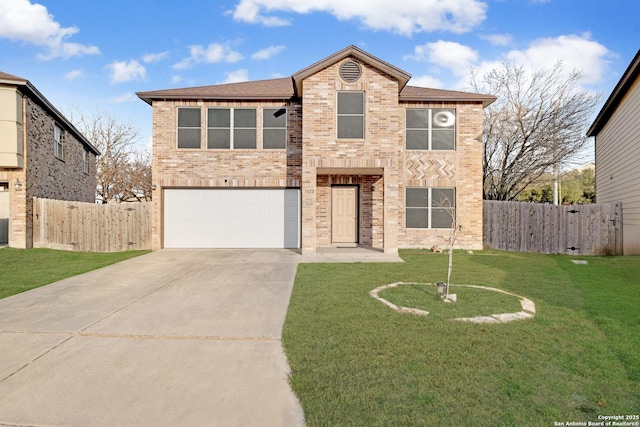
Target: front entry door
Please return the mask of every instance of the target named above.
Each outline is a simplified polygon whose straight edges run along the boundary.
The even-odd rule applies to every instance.
[[[357,198],[358,192],[356,186],[337,186],[332,188],[332,243],[353,244],[357,244]]]

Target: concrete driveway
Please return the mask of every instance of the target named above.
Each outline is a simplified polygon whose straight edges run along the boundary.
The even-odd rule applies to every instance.
[[[300,254],[285,250],[162,250],[5,299],[0,300],[0,425],[37,426],[293,426],[304,424],[303,411],[288,383],[289,368],[281,344],[281,332]]]

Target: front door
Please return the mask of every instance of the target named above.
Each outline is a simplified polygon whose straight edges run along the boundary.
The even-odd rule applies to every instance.
[[[355,244],[358,242],[357,237],[357,202],[358,190],[357,186],[337,186],[332,188],[332,243],[347,244]]]

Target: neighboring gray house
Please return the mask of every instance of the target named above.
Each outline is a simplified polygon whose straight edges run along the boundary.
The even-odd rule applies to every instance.
[[[588,131],[587,135],[595,137],[596,198],[598,203],[622,202],[623,212],[623,254],[640,254],[640,52],[639,50]]]
[[[19,248],[31,248],[33,243],[33,197],[88,202],[95,202],[96,170],[96,157],[100,153],[27,79],[0,72],[0,243]]]

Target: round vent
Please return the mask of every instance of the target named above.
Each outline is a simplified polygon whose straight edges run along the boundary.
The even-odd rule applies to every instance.
[[[353,61],[345,61],[340,67],[340,76],[345,82],[350,83],[357,81],[361,75],[361,70],[360,65]]]

